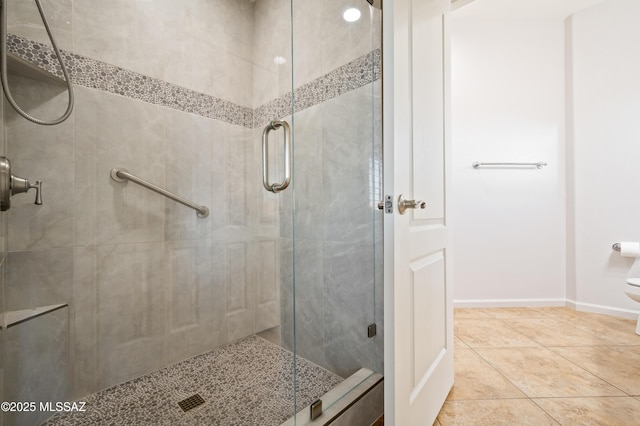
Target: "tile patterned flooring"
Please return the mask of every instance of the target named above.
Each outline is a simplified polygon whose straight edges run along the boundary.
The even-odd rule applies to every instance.
[[[635,334],[635,321],[590,313],[578,312],[568,308],[501,308],[487,309],[455,309],[455,384],[434,425],[440,426],[457,425],[604,425],[611,426],[640,425],[640,336]]]

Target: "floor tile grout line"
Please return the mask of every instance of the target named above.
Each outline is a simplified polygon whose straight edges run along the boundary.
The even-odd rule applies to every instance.
[[[571,363],[591,375],[597,378],[607,384],[623,393],[626,396],[631,396],[625,391],[621,389],[616,385],[607,380],[593,372],[590,371],[585,367],[567,358],[561,354],[557,352],[552,350],[553,347],[546,347],[546,349],[550,351]],[[583,346],[587,348],[599,347],[601,346]],[[579,396],[582,397],[584,396]]]
[[[452,400],[454,401],[448,400],[444,403],[468,402],[469,401],[476,402],[480,401],[487,402],[491,401],[500,402],[507,400],[508,401],[528,401],[538,408],[553,420],[557,424],[561,425],[562,423],[534,401],[533,398],[526,397],[524,398],[511,398],[505,399],[499,398],[476,400]],[[437,421],[440,417],[438,414]]]
[[[551,400],[568,399],[626,399],[630,398],[634,399],[635,397],[630,395],[626,395],[612,396],[611,395],[605,396],[592,395],[590,396],[564,396],[560,397],[556,396],[550,397],[534,397],[529,399]]]
[[[546,349],[564,359],[579,368],[586,373],[595,377],[627,396],[631,396],[631,395],[603,378],[591,372],[584,367],[550,349],[552,347],[562,347],[560,346],[547,346],[525,335],[523,336],[533,341],[541,347]],[[530,398],[534,398],[530,396],[522,389],[514,383],[506,376],[493,364],[489,360],[485,358],[473,347],[467,344],[468,347],[490,366],[510,383],[512,384],[525,395]],[[487,347],[483,347],[480,349],[516,349],[522,347],[496,347],[491,346]],[[501,321],[509,328],[512,330],[517,331],[507,323],[505,321]],[[610,347],[608,346],[601,346],[599,345],[595,346],[592,345],[588,346],[580,346],[583,347]],[[464,342],[465,341],[456,335],[457,338]],[[565,323],[567,322],[563,320],[557,320]],[[524,346],[521,348],[529,348],[528,346]]]
[[[557,419],[540,405],[536,401],[548,400],[571,399],[579,400],[592,399],[596,400],[601,399],[619,400],[640,401],[640,397],[624,391],[617,386],[604,379],[597,373],[591,372],[583,363],[569,359],[558,352],[553,348],[571,348],[618,349],[622,351],[626,351],[633,356],[640,353],[633,348],[639,346],[632,340],[627,344],[618,343],[625,338],[623,333],[618,342],[609,341],[609,344],[593,344],[569,345],[545,344],[525,335],[536,344],[535,348],[543,348],[550,353],[568,362],[579,369],[578,374],[591,376],[621,393],[621,395],[591,395],[587,396],[575,395],[540,397],[530,396],[504,374],[488,359],[482,356],[481,352],[485,350],[498,349],[516,350],[533,348],[529,346],[502,347],[498,346],[472,346],[456,333],[456,337],[464,346],[455,349],[469,349],[496,372],[524,394],[524,398],[465,399],[447,400],[447,403],[489,401],[521,400],[528,399],[547,416],[557,424],[562,424],[562,412],[555,412],[561,417]],[[550,317],[530,319],[553,319],[558,325],[557,329],[561,331],[558,337],[560,337],[564,326],[572,326],[579,330],[597,338],[602,334],[594,333],[594,329],[589,330],[576,326],[575,317],[551,315],[551,311],[546,313]],[[465,320],[478,321],[489,319],[499,319],[511,330],[518,331],[509,325],[508,321],[516,318],[498,318],[494,317],[470,318],[464,318]],[[597,321],[598,317],[594,317],[594,327],[598,327],[618,329],[615,324],[610,324],[603,322],[601,326]]]
[[[537,403],[533,398],[530,398],[531,402],[545,413],[552,419],[557,423],[560,425],[562,424],[560,420],[561,419],[558,419],[550,413],[544,408]]]
[[[540,343],[536,341],[532,338],[522,333],[517,329],[509,325],[508,320],[512,320],[516,318],[485,318],[487,319],[496,320],[498,321],[512,331],[518,334],[527,340],[537,344],[537,345],[541,345]],[[473,319],[475,321],[479,319]],[[454,321],[455,323],[455,318]],[[493,347],[495,346],[490,346]]]
[[[499,370],[496,367],[496,366],[486,359],[479,353],[473,348],[470,348],[478,357],[488,365],[508,382],[521,392],[526,398],[530,398],[525,391],[518,386]]]

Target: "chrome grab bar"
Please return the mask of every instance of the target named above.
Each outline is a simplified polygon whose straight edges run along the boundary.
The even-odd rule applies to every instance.
[[[530,166],[534,166],[540,169],[544,166],[548,166],[546,162],[526,163],[489,163],[479,162],[476,162],[472,163],[473,168],[477,168],[483,166],[526,166],[524,167]]]
[[[208,217],[209,213],[209,209],[205,206],[198,205],[175,194],[157,186],[134,175],[124,168],[113,168],[111,171],[111,177],[114,181],[123,183],[129,180],[175,201],[193,209],[196,210],[197,217],[202,218]]]
[[[287,188],[291,181],[291,171],[292,167],[291,163],[292,159],[291,152],[291,132],[289,124],[285,121],[272,120],[265,128],[262,135],[262,156],[263,178],[263,185],[266,190],[275,193],[282,191]],[[271,130],[276,130],[282,126],[284,130],[284,180],[279,184],[271,184],[268,182],[269,176],[268,153],[268,136]]]

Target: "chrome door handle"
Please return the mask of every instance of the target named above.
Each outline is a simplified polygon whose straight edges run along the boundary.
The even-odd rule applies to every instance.
[[[398,197],[398,209],[400,214],[404,214],[407,209],[426,209],[426,202],[419,200],[406,200],[402,194]]]
[[[290,127],[286,121],[282,121],[272,120],[265,128],[262,135],[262,155],[263,177],[263,185],[266,190],[275,193],[282,191],[287,188],[291,181],[291,171],[292,167],[291,163],[292,159],[291,152],[291,132]],[[283,127],[284,133],[284,180],[278,184],[271,184],[268,182],[269,176],[268,153],[268,136],[271,130],[276,130],[281,127]]]

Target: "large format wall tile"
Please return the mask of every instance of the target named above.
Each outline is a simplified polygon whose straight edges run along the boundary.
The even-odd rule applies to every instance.
[[[371,242],[373,237],[373,215],[378,212],[373,208],[377,203],[373,174],[374,148],[373,101],[371,85],[367,85],[324,103],[322,120],[323,124],[323,151],[324,165],[323,176],[325,188],[324,193],[325,219],[325,238],[330,241],[357,242]]]
[[[293,242],[291,238],[280,238],[279,241],[280,291],[281,316],[280,321],[280,337],[282,346],[293,352],[295,348],[294,305],[293,270],[294,259],[293,248]]]
[[[228,136],[226,164],[222,164],[225,168],[227,175],[227,187],[228,223],[230,227],[246,227],[250,225],[250,214],[249,205],[250,201],[247,193],[248,189],[248,173],[251,168],[248,142],[246,130],[238,128],[232,128]]]
[[[324,312],[325,326],[325,355],[330,370],[344,377],[348,376],[362,367],[375,369],[375,339],[367,338],[367,327],[374,322],[374,253],[371,244],[362,244],[331,242],[324,242],[325,263],[324,268],[325,292]]]
[[[6,299],[5,304],[6,309],[13,311],[66,303],[73,304],[73,279],[74,257],[72,247],[39,251],[10,252],[7,257],[7,262],[5,292]]]
[[[220,254],[212,245],[211,241],[203,240],[167,242],[166,252],[169,281],[165,296],[165,356],[165,365],[197,355],[227,342],[223,300],[220,296],[225,290],[215,275],[219,273],[221,265]]]
[[[77,307],[71,326],[74,334],[74,340],[72,346],[74,362],[73,367],[74,390],[73,397],[78,398],[92,393],[100,389],[98,371],[98,331],[97,292],[96,277],[99,258],[96,247],[84,248],[75,249],[74,276],[74,302]]]
[[[200,239],[207,238],[212,230],[212,221],[226,205],[217,198],[214,205],[213,178],[214,163],[213,150],[213,145],[218,138],[224,140],[224,128],[213,121],[199,116],[163,109],[162,113],[165,115],[166,133],[165,181],[164,188],[197,204],[207,206],[210,210],[210,216],[206,218],[198,218],[195,211],[170,199],[165,199],[166,211],[165,233],[167,240]]]
[[[75,300],[78,307],[75,316],[75,396],[80,397],[121,381],[133,378],[160,365],[166,365],[206,351],[229,342],[226,326],[226,268],[225,245],[207,240],[190,240],[163,243],[135,244],[78,248],[76,252]],[[121,371],[111,368],[111,361],[104,356],[122,351],[143,361],[145,365],[132,365],[126,360]],[[117,351],[111,349],[111,345],[118,347]]]
[[[62,402],[71,400],[72,381],[69,326],[70,313],[68,308],[62,308],[43,316],[36,317],[8,328],[5,332],[7,346],[6,357],[4,401],[35,402],[38,406],[42,402]],[[33,412],[6,412],[6,425],[30,425],[39,424],[53,413],[37,410]]]
[[[368,84],[357,89],[330,100],[324,103],[322,118],[323,146],[327,172],[332,175],[348,175],[369,176],[374,149],[374,101],[372,85]]]
[[[9,251],[33,250],[57,247],[72,247],[74,243],[74,220],[73,215],[74,193],[74,172],[73,115],[65,122],[56,126],[42,126],[34,124],[21,117],[8,105],[5,110],[6,135],[9,142],[7,154],[11,162],[13,174],[28,179],[32,184],[37,180],[42,181],[42,206],[34,205],[35,190],[11,197],[11,208],[8,212],[12,230],[9,234]],[[13,77],[10,81],[11,90],[18,104],[27,112],[37,118],[46,120],[61,117],[67,107],[67,93],[58,86],[23,78]]]
[[[272,328],[280,324],[280,307],[279,252],[278,239],[265,239],[256,242],[254,245],[254,261],[251,263],[255,269],[254,279],[255,283],[256,300],[254,330],[256,332]]]
[[[81,360],[87,370],[77,372],[84,382],[102,389],[163,367],[166,307],[165,302],[169,276],[164,242],[157,243],[110,245],[78,248],[76,254],[76,293],[83,304],[76,306],[75,338],[80,343],[76,348],[76,359]],[[96,343],[85,347],[82,343],[86,339]]]
[[[325,207],[325,181],[323,173],[324,164],[323,147],[323,119],[324,105],[320,104],[297,114],[293,131],[294,155],[294,172],[296,180],[294,187],[295,193],[295,230],[297,238],[321,240],[324,238],[323,226]]]
[[[226,302],[225,311],[227,322],[227,331],[230,338],[234,340],[253,333],[254,317],[251,308],[255,304],[254,294],[251,277],[252,273],[246,266],[251,256],[249,245],[245,242],[233,242],[226,245],[224,254],[225,264],[225,290]]]
[[[321,16],[319,20],[323,22],[321,37],[316,38],[320,42],[319,51],[322,57],[322,74],[326,73],[348,62],[377,48],[380,42],[380,38],[375,39],[374,27],[379,25],[380,11],[376,9],[372,11],[368,4],[363,1],[353,5],[361,11],[361,17],[358,21],[351,23],[346,22],[343,17],[345,6],[344,0],[327,0],[322,3]],[[370,13],[374,13],[375,19],[371,20]]]
[[[297,353],[301,356],[317,364],[326,368],[328,365],[325,359],[325,329],[327,321],[325,309],[324,266],[324,249],[322,241],[312,240],[296,240],[295,273],[295,326],[296,333],[295,337]]]
[[[371,84],[297,113],[295,117],[294,138],[294,211],[285,190],[280,201],[280,234],[287,240],[286,251],[282,251],[282,340],[287,347],[294,348],[294,337],[290,330],[293,316],[290,287],[295,285],[295,347],[297,353],[341,375],[347,375],[363,366],[382,371],[382,220],[381,213],[374,207],[381,198],[381,182],[375,179],[375,172],[381,172],[381,138],[374,138],[374,129],[381,124],[374,103],[379,86]],[[367,339],[367,326],[373,323],[378,325],[378,338]],[[286,271],[294,262],[296,274],[295,284]],[[295,246],[295,257],[288,261],[293,252]]]
[[[252,2],[226,0],[213,2],[205,0],[190,1],[178,7],[174,1],[162,0],[151,2],[133,2],[126,0],[102,2],[84,0],[74,2],[73,17],[73,41],[76,52],[102,61],[244,105],[251,93],[245,90],[251,87],[251,51],[253,7]],[[230,66],[235,67],[233,72],[228,72]]]
[[[323,220],[325,240],[330,241],[353,242],[372,245],[374,237],[374,216],[377,212],[373,206],[375,201],[371,199],[370,177],[348,175],[338,176],[334,174],[329,174],[325,172],[325,188],[323,197],[325,208]]]
[[[48,36],[46,32],[37,8],[35,2],[27,1],[12,1],[7,3],[8,9],[8,32],[22,36],[41,43],[50,44]],[[41,3],[55,40],[59,48],[68,50],[72,50],[73,46],[72,33],[72,22],[73,0],[43,0]]]
[[[139,177],[162,187],[165,180],[165,155],[164,122],[160,107],[88,89],[77,87],[75,139],[76,143],[76,200],[75,205],[76,227],[76,245],[157,241],[164,240],[165,198],[132,182],[122,183],[113,181],[109,175],[113,167],[123,167]]]
[[[98,339],[100,387],[103,388],[160,368],[163,364],[164,323],[167,276],[163,243],[142,244],[103,246],[97,248],[97,268],[95,277],[98,330]]]
[[[256,79],[254,86],[260,88],[256,93],[256,97],[253,101],[253,107],[257,107],[271,100],[291,91],[291,40],[290,36],[291,26],[290,20],[291,14],[291,5],[289,1],[273,0],[259,0],[255,5],[253,64],[263,71],[253,77]]]

